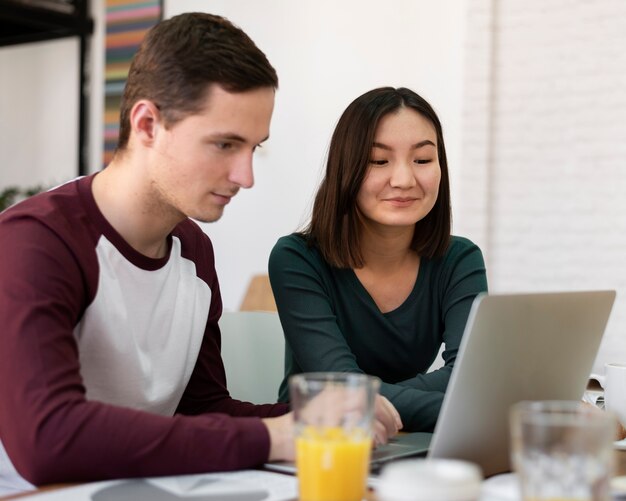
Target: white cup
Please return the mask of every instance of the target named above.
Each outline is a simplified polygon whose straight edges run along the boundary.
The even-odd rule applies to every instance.
[[[482,472],[478,466],[466,461],[446,459],[410,459],[396,461],[384,466],[377,487],[377,497],[383,501],[475,501],[479,499],[482,480]]]
[[[626,427],[626,364],[612,363],[607,363],[605,366],[605,374],[603,383],[604,393],[605,408],[616,414],[621,424]]]

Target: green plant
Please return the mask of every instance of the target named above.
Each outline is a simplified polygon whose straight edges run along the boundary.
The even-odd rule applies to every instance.
[[[3,189],[0,193],[0,212],[17,202],[25,198],[29,197],[42,191],[43,187],[39,186],[28,188],[23,188],[13,186]]]

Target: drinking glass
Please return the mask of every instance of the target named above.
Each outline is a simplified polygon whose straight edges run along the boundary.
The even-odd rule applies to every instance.
[[[380,385],[380,379],[361,374],[327,373],[306,373],[293,376],[289,380],[291,401],[296,427],[296,462],[299,485],[300,501],[361,501],[365,495],[372,441],[375,399]]]
[[[523,501],[610,501],[610,481],[614,468],[613,443],[616,431],[616,419],[614,415],[576,401],[535,401],[531,402],[521,402],[513,406],[511,413],[512,453],[513,464],[519,478]]]

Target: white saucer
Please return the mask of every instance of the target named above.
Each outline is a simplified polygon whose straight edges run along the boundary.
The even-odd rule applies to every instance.
[[[611,481],[611,495],[615,498],[623,499],[626,494],[626,476],[620,476],[614,477]]]
[[[521,501],[521,498],[517,476],[513,473],[505,473],[493,476],[485,480],[482,485],[481,496],[481,501]]]
[[[518,481],[514,473],[495,475],[487,479],[483,483],[481,497],[481,501],[521,501]],[[612,479],[610,485],[611,495],[614,500],[626,499],[626,476],[619,476]]]

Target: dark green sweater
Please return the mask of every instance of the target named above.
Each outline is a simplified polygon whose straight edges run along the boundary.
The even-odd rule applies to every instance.
[[[434,260],[422,258],[415,286],[406,301],[394,311],[382,313],[352,270],[329,267],[316,248],[309,247],[302,237],[294,234],[279,239],[270,256],[269,275],[286,341],[285,378],[280,388],[279,400],[288,401],[287,377],[293,374],[316,371],[363,372],[382,379],[381,394],[387,397],[399,411],[406,431],[432,431],[436,422],[473,299],[479,293],[487,290],[485,266],[480,249],[467,239],[454,236],[444,258]],[[446,344],[443,355],[446,366],[426,374],[438,352],[442,342]]]

